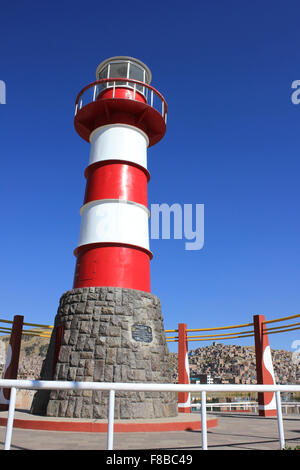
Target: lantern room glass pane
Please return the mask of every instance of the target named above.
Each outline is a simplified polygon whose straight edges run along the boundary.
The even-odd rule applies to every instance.
[[[109,78],[127,78],[127,73],[128,63],[126,62],[123,62],[119,63],[110,63],[109,70]],[[118,87],[119,86],[126,86],[128,82],[117,82]],[[113,86],[113,82],[109,82],[107,86]]]
[[[129,78],[136,79],[134,80],[144,81],[144,70],[134,64],[130,63],[129,76]]]
[[[112,63],[111,62],[110,67],[109,77],[118,78],[127,78],[127,70],[128,64],[126,63]]]
[[[130,63],[129,74],[129,78],[130,78],[144,82],[144,70],[136,65],[132,63]],[[141,92],[144,93],[144,87],[140,85],[136,84],[136,89]]]
[[[99,76],[99,80],[101,79],[108,78],[108,66],[106,66],[100,71]]]
[[[100,80],[103,79],[108,78],[108,66],[105,66],[99,73],[98,79]],[[106,89],[108,85],[106,81],[105,83],[98,85],[98,89],[97,96],[105,87]]]

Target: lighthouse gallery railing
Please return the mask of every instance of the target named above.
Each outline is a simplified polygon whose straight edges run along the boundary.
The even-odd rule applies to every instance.
[[[75,104],[75,114],[86,105],[97,100],[100,92],[106,89],[112,89],[112,95],[110,99],[115,99],[115,90],[119,87],[126,87],[132,89],[132,97],[126,97],[126,99],[130,99],[138,101],[137,97],[142,94],[144,97],[148,105],[157,110],[161,114],[166,124],[167,120],[167,104],[162,94],[153,87],[143,82],[134,79],[126,78],[106,78],[93,82],[82,89],[77,96]]]

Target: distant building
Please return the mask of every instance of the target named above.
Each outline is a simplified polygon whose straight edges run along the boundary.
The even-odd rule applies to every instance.
[[[213,384],[214,382],[213,377],[209,374],[195,374],[190,380],[191,383],[202,384]]]

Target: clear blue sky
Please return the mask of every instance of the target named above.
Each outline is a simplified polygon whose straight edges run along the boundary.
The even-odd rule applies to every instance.
[[[184,240],[152,240],[152,292],[161,298],[166,328],[176,328],[179,322],[186,322],[191,329],[251,322],[253,314],[265,314],[268,320],[300,312],[299,279],[300,266],[299,245],[299,155],[300,107],[291,103],[291,82],[300,78],[299,55],[299,1],[218,1],[214,0],[187,2],[171,1],[135,2],[62,1],[58,2],[15,1],[2,4],[0,37],[1,43],[0,79],[7,85],[7,104],[0,105],[1,193],[1,318],[11,319],[14,314],[24,314],[25,321],[53,324],[60,296],[72,286],[75,261],[73,250],[77,245],[80,223],[79,209],[83,201],[85,182],[83,172],[88,163],[89,145],[80,139],[73,128],[74,100],[80,89],[95,79],[96,65],[110,56],[127,55],[139,58],[150,67],[153,77],[152,83],[166,98],[169,108],[167,133],[162,142],[149,150],[148,157],[151,180],[149,187],[149,203],[205,204],[205,246],[198,252],[184,250]],[[290,349],[292,341],[300,338],[300,331],[270,336],[271,347]],[[233,341],[237,344],[253,344],[251,339]],[[191,349],[207,343],[190,343]]]

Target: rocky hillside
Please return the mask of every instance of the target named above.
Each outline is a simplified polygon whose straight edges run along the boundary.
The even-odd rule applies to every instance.
[[[218,343],[213,343],[212,345],[205,347],[198,348],[189,352],[190,377],[196,377],[201,374],[210,375],[215,383],[231,383],[252,384],[256,384],[256,364],[255,351],[254,347],[248,347],[232,345],[226,345]],[[300,384],[300,369],[298,364],[293,361],[292,352],[281,350],[272,350],[272,357],[276,383],[286,384],[290,383],[295,384]],[[177,382],[177,354],[172,354],[171,362],[173,365],[173,381]]]
[[[41,369],[42,363],[46,355],[47,350],[49,342],[49,339],[36,336],[26,336],[24,335],[22,339],[21,349],[20,356],[20,364],[18,378],[23,379],[35,379],[39,378],[39,374]],[[1,377],[5,366],[6,353],[9,339],[8,336],[0,336],[0,375]]]

